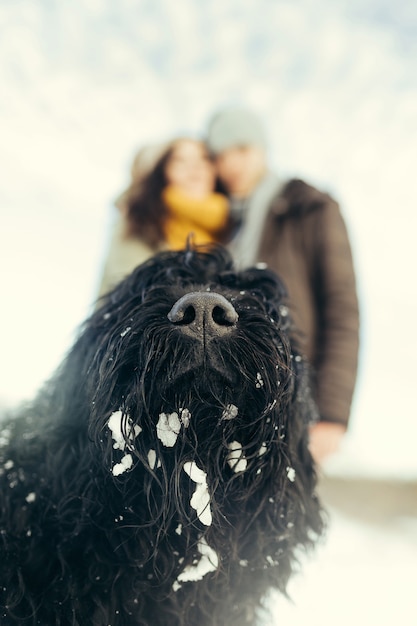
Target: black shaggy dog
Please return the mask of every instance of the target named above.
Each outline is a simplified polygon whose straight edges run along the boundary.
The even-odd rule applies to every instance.
[[[242,626],[256,623],[263,600],[270,589],[285,589],[300,547],[310,547],[322,531],[322,513],[315,493],[316,475],[307,444],[307,423],[316,416],[310,396],[305,362],[294,350],[283,286],[271,271],[258,268],[236,273],[228,254],[219,247],[203,251],[189,247],[183,253],[165,252],[146,262],[102,300],[101,306],[87,321],[61,368],[30,406],[3,426],[0,447],[0,624],[52,626]]]

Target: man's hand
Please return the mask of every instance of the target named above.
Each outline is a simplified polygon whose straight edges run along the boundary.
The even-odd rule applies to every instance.
[[[339,450],[346,429],[343,425],[329,422],[319,422],[310,427],[310,441],[309,445],[310,451],[316,463],[321,464],[331,455],[335,453]]]

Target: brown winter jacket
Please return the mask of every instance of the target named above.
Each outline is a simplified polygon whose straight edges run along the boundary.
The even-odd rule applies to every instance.
[[[288,289],[293,320],[301,333],[301,346],[314,368],[316,397],[322,420],[347,425],[356,378],[359,340],[359,313],[352,256],[346,228],[337,203],[329,196],[299,180],[290,180],[272,203],[265,224],[258,254],[258,261],[265,262],[282,277]]]

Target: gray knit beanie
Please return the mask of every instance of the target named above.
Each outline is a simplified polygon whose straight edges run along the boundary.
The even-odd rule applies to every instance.
[[[265,131],[262,122],[258,116],[249,110],[241,108],[229,108],[217,112],[210,120],[208,126],[206,140],[207,146],[211,153],[218,154],[227,149],[237,146],[243,146],[254,145],[265,148],[267,143]]]

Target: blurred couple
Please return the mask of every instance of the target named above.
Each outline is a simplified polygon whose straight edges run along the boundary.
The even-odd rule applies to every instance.
[[[359,339],[359,311],[352,254],[346,227],[337,202],[329,195],[298,179],[284,181],[268,168],[266,132],[262,122],[254,112],[241,108],[228,108],[217,112],[210,120],[203,140],[180,137],[166,144],[146,147],[139,151],[133,162],[129,187],[116,201],[119,214],[105,263],[100,291],[101,296],[137,266],[159,250],[184,248],[187,237],[192,232],[194,244],[220,243],[229,247],[238,269],[263,262],[280,275],[287,287],[292,318],[300,334],[303,350],[313,367],[315,393],[321,420],[311,427],[310,447],[314,457],[320,463],[337,450],[347,427],[356,377]]]

